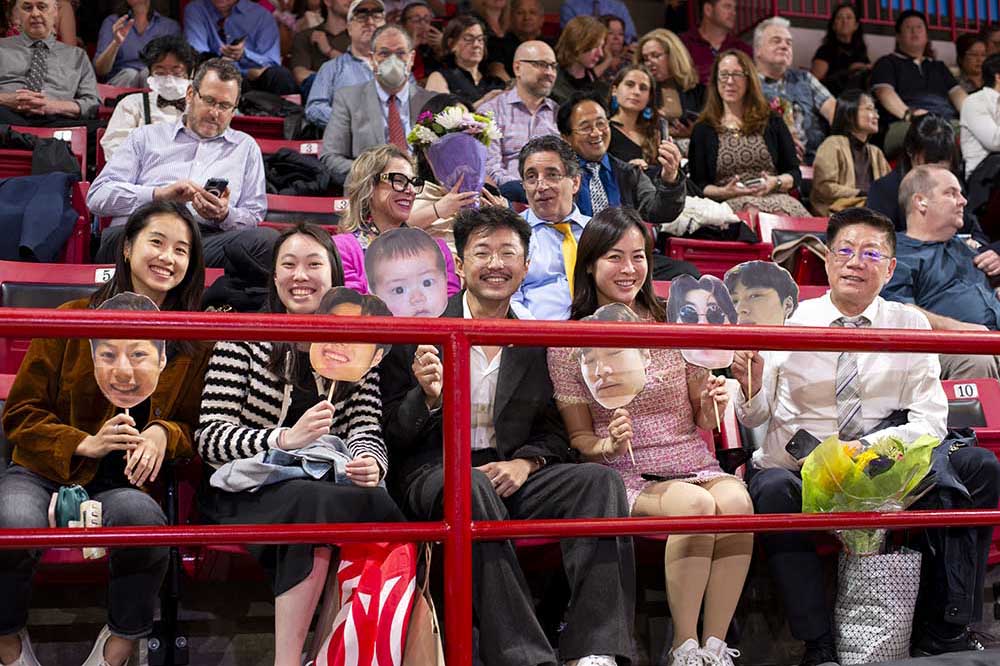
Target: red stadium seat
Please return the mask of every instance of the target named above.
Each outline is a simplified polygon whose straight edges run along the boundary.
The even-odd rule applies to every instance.
[[[85,127],[48,128],[44,127],[10,126],[12,130],[45,138],[57,138],[65,140],[70,143],[70,150],[80,164],[81,170],[81,177],[85,177],[87,162],[87,132]],[[16,176],[31,175],[31,166],[32,152],[26,150],[0,149],[0,178]]]
[[[821,217],[793,217],[761,212],[757,216],[758,231],[762,241],[772,247],[772,253],[774,244],[773,235],[774,231],[790,232],[804,234],[815,234],[824,239],[829,218]],[[796,283],[801,284],[813,284],[826,285],[827,281],[824,263],[812,252],[804,247],[799,249],[793,273]]]
[[[687,261],[694,264],[702,273],[722,278],[725,272],[734,265],[751,260],[770,260],[771,245],[763,243],[747,243],[735,241],[715,241],[673,237],[668,239],[668,248],[669,256],[674,259]]]
[[[90,262],[91,217],[86,205],[86,198],[90,182],[79,182],[73,185],[71,197],[71,202],[78,215],[74,228],[64,247],[59,259],[59,263],[66,264],[84,264]]]
[[[116,101],[120,96],[131,93],[144,91],[146,88],[125,87],[115,86],[107,84],[98,83],[97,87],[100,104],[98,108],[98,118],[106,120],[110,118],[114,110],[112,106],[106,104],[107,101]]]
[[[266,222],[261,226],[270,226],[278,228],[286,224],[301,221],[309,221],[326,226],[335,226],[341,215],[347,208],[347,199],[340,197],[311,197],[267,194],[268,212],[266,216]]]
[[[318,156],[322,143],[321,141],[307,141],[276,139],[255,138],[261,150],[262,154],[269,155],[276,153],[283,148],[287,148],[304,155],[314,155]]]
[[[284,139],[284,118],[273,116],[253,116],[237,115],[232,118],[231,125],[232,128],[246,133],[256,138],[279,139]]]

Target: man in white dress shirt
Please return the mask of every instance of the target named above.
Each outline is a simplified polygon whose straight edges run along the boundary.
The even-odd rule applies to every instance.
[[[732,369],[742,386],[735,405],[739,420],[750,428],[770,421],[762,447],[754,455],[750,491],[757,513],[793,513],[801,511],[801,464],[784,447],[802,429],[820,440],[837,434],[846,445],[862,448],[890,435],[909,443],[924,433],[944,439],[947,429],[948,403],[939,379],[938,355],[923,353],[819,353],[812,351],[778,352],[738,352]],[[801,302],[787,325],[931,329],[924,314],[903,304],[886,301],[877,295],[896,269],[894,228],[889,218],[865,208],[854,208],[832,215],[826,234],[830,248],[825,267],[831,288],[826,296]],[[938,538],[936,554],[924,553],[924,574],[914,639],[914,652],[929,654],[983,648],[966,630],[981,608],[982,579],[992,531],[975,529],[927,530],[928,540]],[[825,597],[822,566],[807,532],[760,534],[772,574],[783,598],[792,634],[807,644],[802,664],[813,665],[836,663],[831,616]],[[968,446],[944,455],[936,489],[921,500],[920,508],[956,507],[997,508],[1000,467],[991,451]],[[747,368],[753,369],[752,393],[747,399]],[[957,482],[951,487],[943,475]]]

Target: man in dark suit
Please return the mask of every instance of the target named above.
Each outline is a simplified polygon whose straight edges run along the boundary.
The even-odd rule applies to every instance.
[[[395,144],[403,150],[409,152],[405,138],[415,123],[424,104],[436,94],[414,84],[410,79],[414,56],[413,42],[409,34],[397,24],[386,24],[375,31],[372,41],[371,66],[375,73],[373,81],[340,89],[334,97],[331,115],[324,133],[320,159],[336,184],[343,186],[355,157],[367,148],[388,143]]]
[[[600,96],[588,91],[578,91],[559,107],[556,119],[559,131],[563,138],[573,149],[579,159],[582,178],[580,188],[576,195],[576,203],[583,215],[592,216],[609,207],[627,206],[636,209],[645,221],[656,224],[666,224],[674,221],[685,208],[686,180],[680,169],[681,153],[673,141],[662,141],[659,146],[657,160],[660,168],[655,178],[651,178],[646,170],[632,163],[621,160],[607,152],[611,143],[611,128],[607,111]],[[648,164],[655,169],[658,164]]]
[[[564,428],[554,403],[544,348],[510,347],[474,347],[470,354],[472,424],[472,519],[479,520],[603,517],[627,517],[629,509],[621,479],[612,469],[596,463],[573,463]],[[401,505],[416,520],[439,520],[443,511],[442,419],[441,404],[443,369],[438,351],[431,345],[395,345],[381,369],[384,430]],[[634,588],[634,568],[631,538],[570,538],[562,541],[563,560],[572,596],[560,638],[559,659],[581,666],[610,666],[630,660]],[[510,299],[527,272],[527,252],[531,231],[526,222],[507,208],[463,209],[455,219],[456,267],[467,287],[452,298],[442,316],[478,319],[516,318],[510,310]],[[473,543],[473,602],[480,633],[479,654],[487,666],[519,666],[560,663],[534,615],[531,599],[511,541]]]

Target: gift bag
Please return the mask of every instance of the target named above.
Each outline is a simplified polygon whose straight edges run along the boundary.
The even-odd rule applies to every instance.
[[[424,544],[425,560],[425,574],[418,593],[414,601],[405,646],[403,666],[445,666],[444,652],[435,607],[428,589],[431,566],[431,544]]]
[[[908,658],[914,611],[920,583],[921,553],[912,550],[904,549],[892,554],[857,556],[841,553],[838,568],[839,577],[838,591],[834,612],[836,644],[841,664],[863,664]]]
[[[415,544],[409,543],[375,543],[371,544],[346,544],[341,547],[341,558],[337,576],[340,593],[340,609],[333,622],[331,633],[322,644],[316,659],[316,666],[401,666],[414,592],[417,560]]]

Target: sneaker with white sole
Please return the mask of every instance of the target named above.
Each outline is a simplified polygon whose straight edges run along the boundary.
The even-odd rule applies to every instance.
[[[733,660],[741,655],[739,650],[729,648],[727,643],[715,637],[709,637],[706,642],[705,646],[701,649],[702,658],[704,666],[735,666]]]
[[[104,652],[106,644],[112,635],[108,626],[106,624],[100,632],[92,650],[90,654],[82,666],[110,666],[108,662],[104,659]],[[123,666],[128,666],[132,660],[131,657],[125,661]]]
[[[703,666],[702,652],[696,640],[688,638],[685,642],[671,651],[669,663],[670,666]]]
[[[609,655],[589,655],[579,659],[566,662],[566,666],[616,666],[617,663],[614,657]]]
[[[28,635],[27,629],[23,629],[17,633],[20,640],[21,649],[19,657],[8,666],[40,666],[34,651]]]

